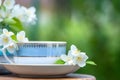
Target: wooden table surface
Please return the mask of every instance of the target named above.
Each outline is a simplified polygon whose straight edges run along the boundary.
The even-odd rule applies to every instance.
[[[90,75],[82,74],[69,74],[63,77],[48,77],[50,78],[46,77],[48,78],[44,77],[33,77],[35,78],[31,77],[27,77],[29,78],[24,77],[20,77],[16,75],[12,74],[10,75],[0,75],[0,80],[96,80],[94,76]]]

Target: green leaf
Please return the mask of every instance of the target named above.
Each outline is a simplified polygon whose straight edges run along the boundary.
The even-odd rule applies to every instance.
[[[95,62],[91,61],[87,61],[86,63],[92,65],[97,65]]]
[[[12,31],[16,32],[15,31],[17,32],[23,30],[24,28],[20,20],[16,18],[14,18],[12,19],[16,22],[15,23],[9,24],[9,26],[12,30]]]
[[[4,23],[11,25],[16,23],[16,21],[12,18],[6,18],[5,20],[4,18]]]
[[[22,22],[18,19],[16,18],[6,18],[5,20],[4,18],[3,25],[7,26],[5,25],[7,25],[8,28],[15,33],[16,33],[24,29]]]
[[[17,35],[13,35],[11,36],[13,40],[17,41],[16,36]]]
[[[65,62],[63,60],[59,59],[54,63],[57,64],[64,64]]]

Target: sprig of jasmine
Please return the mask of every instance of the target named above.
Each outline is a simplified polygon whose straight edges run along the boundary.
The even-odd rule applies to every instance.
[[[80,49],[79,51],[75,45],[71,45],[71,47],[69,51],[68,50],[68,55],[61,55],[60,59],[55,62],[55,64],[63,64],[74,65],[78,65],[79,67],[83,67],[87,64],[96,65],[93,61],[87,61],[88,57],[85,52],[81,52]]]
[[[34,7],[27,8],[18,4],[15,4],[15,0],[3,0],[5,1],[1,0],[0,1],[0,23],[9,24],[17,22],[16,21],[17,18],[18,20],[19,21],[23,24],[34,24],[37,19],[35,14],[36,10]]]
[[[28,42],[28,38],[25,37],[25,32],[23,31],[18,32],[17,35],[17,36],[12,32],[8,31],[7,29],[3,29],[3,32],[0,36],[0,46],[2,46],[2,49],[0,49],[5,51],[6,50],[10,53],[12,54],[13,53],[18,49],[16,42]],[[13,39],[12,36],[15,36],[17,40]]]

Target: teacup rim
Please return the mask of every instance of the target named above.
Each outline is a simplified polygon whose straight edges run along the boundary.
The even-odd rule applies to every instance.
[[[29,44],[34,43],[47,44],[66,44],[68,42],[64,41],[30,41],[26,42],[17,42],[17,44],[26,43],[31,43]]]

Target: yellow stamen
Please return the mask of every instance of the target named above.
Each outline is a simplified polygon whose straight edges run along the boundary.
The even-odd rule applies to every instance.
[[[5,38],[4,36],[3,41],[7,43],[9,40],[6,36]]]
[[[70,61],[71,60],[70,56],[68,59],[67,57],[67,61]]]
[[[82,59],[82,57],[78,56],[77,59],[77,61],[81,61]]]
[[[7,35],[9,35],[9,32],[4,33]]]
[[[23,36],[19,36],[19,39],[22,40],[24,39]]]
[[[78,50],[75,50],[74,53],[77,54],[81,51]]]
[[[6,4],[8,5],[12,2],[9,1],[7,1]]]
[[[14,48],[14,46],[12,45],[10,46],[8,47],[10,48]]]

